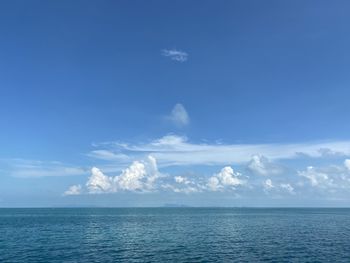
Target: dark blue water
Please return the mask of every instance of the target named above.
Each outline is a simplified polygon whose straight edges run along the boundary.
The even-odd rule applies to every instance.
[[[219,208],[129,208],[74,209],[0,209],[0,262],[164,262],[168,261],[179,262],[320,262],[350,262],[350,209],[251,209]]]

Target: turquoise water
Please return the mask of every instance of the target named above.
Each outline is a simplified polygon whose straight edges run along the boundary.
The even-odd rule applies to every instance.
[[[323,262],[350,262],[350,209],[275,209],[219,208],[80,208],[70,209],[0,209],[0,262],[164,262],[169,261],[178,262]]]

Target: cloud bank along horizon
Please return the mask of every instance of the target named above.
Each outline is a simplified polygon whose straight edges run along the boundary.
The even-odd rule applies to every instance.
[[[252,192],[264,195],[282,198],[285,196],[294,197],[298,195],[304,197],[317,195],[333,197],[341,195],[345,192],[350,190],[350,159],[345,158],[350,154],[350,141],[313,142],[293,144],[256,144],[192,143],[184,136],[170,134],[157,139],[144,143],[107,142],[94,144],[95,149],[86,154],[91,158],[103,161],[102,168],[93,167],[89,177],[85,183],[70,186],[68,190],[64,192],[63,196],[86,194],[108,194],[122,192],[144,193],[169,192],[188,194],[208,194],[218,192],[236,193],[242,199],[245,195],[249,196]],[[182,125],[189,125],[189,114],[183,105],[178,103],[165,119],[177,126]],[[167,172],[162,173],[159,169],[166,169],[171,171],[173,167],[183,167],[190,170],[192,166],[214,167],[218,170],[212,174],[205,173]],[[314,167],[309,165],[301,169],[288,165],[288,161],[307,162],[313,162],[319,160],[335,162],[324,166]],[[114,174],[120,172],[116,176],[107,176],[103,170]],[[239,172],[234,165],[238,167]]]

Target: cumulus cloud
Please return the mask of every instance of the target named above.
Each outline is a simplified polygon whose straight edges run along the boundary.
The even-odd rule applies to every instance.
[[[180,176],[175,176],[174,179],[176,183],[185,184],[189,184],[190,182],[186,177]]]
[[[208,179],[207,187],[212,191],[219,191],[225,188],[225,187],[229,187],[234,189],[237,186],[244,184],[244,181],[240,178],[241,174],[237,172],[233,172],[235,171],[229,166],[227,166],[223,168],[222,167],[221,171]]]
[[[344,166],[349,170],[350,170],[350,159],[346,159],[344,162]]]
[[[155,180],[160,176],[157,166],[155,158],[149,155],[146,162],[134,161],[131,166],[123,171],[121,175],[115,178],[118,188],[119,189],[131,191],[149,191],[153,189]]]
[[[115,188],[113,182],[113,178],[105,175],[103,173],[99,168],[95,167],[94,166],[91,170],[91,175],[88,180],[86,184],[87,190],[91,193],[98,193],[111,192],[115,191]]]
[[[179,126],[179,127],[188,125],[190,121],[189,116],[185,108],[182,104],[179,103],[175,105],[170,114],[167,118],[169,120],[177,126]]]
[[[173,178],[176,184],[167,183],[163,184],[162,187],[162,188],[166,190],[170,190],[177,193],[186,193],[186,194],[198,192],[202,192],[202,190],[204,190],[203,186],[198,182],[191,180],[186,177],[182,176],[176,176]],[[199,179],[197,178],[196,178],[197,180]]]
[[[108,176],[103,173],[99,168],[95,167],[91,168],[91,174],[87,181],[85,185],[87,189],[88,193],[94,194],[101,193],[112,193],[120,191],[126,191],[141,192],[152,191],[155,187],[154,183],[161,175],[158,170],[156,160],[153,156],[148,156],[145,160],[139,161],[135,161],[127,168],[122,171],[120,175],[116,176]],[[72,187],[64,193],[72,192],[72,190],[77,190],[76,186],[72,186]],[[80,194],[81,187],[79,191]]]
[[[317,158],[323,158],[325,154],[319,149],[331,149],[329,151],[340,152],[346,155],[350,155],[350,141],[339,141],[322,143],[280,144],[232,144],[214,143],[210,144],[206,143],[191,143],[185,136],[169,135],[162,137],[146,143],[131,144],[116,142],[105,143],[100,145],[96,145],[96,147],[110,147],[106,151],[123,153],[132,159],[141,157],[140,155],[150,154],[156,158],[160,167],[186,165],[225,165],[230,163],[239,164],[245,164],[249,161],[248,168],[252,172],[264,175],[271,174],[277,174],[284,169],[273,163],[275,160],[292,159],[304,157]],[[124,161],[119,162],[124,164]]]
[[[346,189],[350,190],[350,171],[348,165],[349,163],[347,158],[342,165],[334,165],[322,167],[317,167],[309,166],[304,170],[298,171],[298,175],[306,180],[307,183],[314,188],[326,190],[333,191],[337,189]],[[302,186],[305,183],[301,182]]]
[[[64,194],[64,196],[75,195],[80,195],[82,190],[82,189],[81,185],[74,185],[70,186],[68,190],[64,192],[63,196]]]
[[[282,172],[282,168],[275,164],[269,161],[269,159],[261,155],[253,155],[251,161],[248,163],[247,168],[252,172],[259,175],[265,175],[263,176],[270,175],[279,174]]]
[[[269,193],[274,192],[274,193],[283,194],[281,193],[286,192],[289,194],[295,194],[294,189],[294,187],[289,183],[281,183],[277,184],[273,183],[271,179],[266,179],[263,183],[263,191],[264,189],[265,193]]]
[[[304,177],[310,181],[311,186],[329,185],[332,181],[327,174],[316,170],[314,167],[310,166],[306,168],[306,170],[298,172],[299,176]]]
[[[263,186],[265,190],[269,190],[273,188],[274,188],[274,186],[271,179],[266,179],[263,184]]]
[[[163,56],[168,57],[172,60],[179,62],[183,62],[187,61],[188,57],[188,53],[185,52],[180,50],[172,49],[163,49],[161,53],[162,53]]]

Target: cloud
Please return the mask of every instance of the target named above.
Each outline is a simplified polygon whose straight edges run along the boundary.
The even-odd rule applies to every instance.
[[[175,185],[174,185],[170,183],[163,184],[162,187],[163,189],[170,190],[177,193],[184,193],[188,194],[191,193],[202,192],[202,190],[205,190],[203,186],[198,182],[196,182],[187,178],[188,177],[180,176],[176,176],[173,178],[175,182]],[[196,178],[197,180],[200,178]]]
[[[187,61],[188,57],[188,54],[185,52],[180,50],[172,49],[163,49],[161,53],[163,56],[168,57],[172,60],[179,62],[183,62]]]
[[[327,174],[316,170],[314,167],[310,166],[306,168],[306,170],[298,172],[299,176],[304,177],[309,180],[309,181],[312,187],[313,186],[328,185],[333,182],[332,181]]]
[[[146,155],[150,154],[156,158],[160,167],[171,166],[196,165],[216,165],[239,164],[246,164],[250,162],[250,171],[262,174],[277,174],[282,168],[272,163],[272,161],[286,159],[294,159],[303,157],[314,158],[324,158],[324,150],[319,149],[329,149],[329,151],[341,153],[350,157],[350,141],[316,142],[310,143],[288,144],[232,144],[214,143],[210,144],[206,143],[191,143],[185,136],[171,135],[165,136],[146,143],[140,143],[132,144],[116,142],[105,143],[95,146],[102,147],[107,151],[116,152],[127,155],[130,159],[141,158]],[[103,158],[103,156],[98,157]]]
[[[229,187],[233,189],[237,186],[244,184],[244,181],[240,179],[241,174],[237,172],[233,172],[235,171],[230,166],[226,166],[217,174],[209,178],[207,185],[208,188],[212,191],[218,191],[222,190],[226,187]]]
[[[147,162],[134,161],[130,167],[123,171],[119,177],[115,178],[118,188],[123,190],[134,191],[149,191],[154,189],[154,183],[159,176],[160,178],[160,174],[158,171],[156,161],[154,157],[148,155]]]
[[[190,120],[189,116],[184,106],[183,105],[178,103],[178,104],[175,105],[170,114],[167,118],[169,120],[177,126],[180,127],[185,126],[189,124]]]
[[[336,189],[346,189],[350,190],[350,171],[348,165],[349,163],[347,158],[343,164],[338,166],[334,165],[323,167],[317,167],[309,166],[304,170],[298,171],[298,175],[306,180],[307,183],[314,188],[332,191]],[[300,185],[305,185],[302,181]]]
[[[344,166],[350,171],[350,159],[346,159],[344,162]]]
[[[107,176],[103,174],[103,173],[99,168],[95,167],[94,166],[91,170],[91,175],[88,180],[86,184],[87,190],[88,188],[89,193],[98,193],[111,192],[115,191],[115,188],[113,182],[113,178]]]
[[[95,150],[88,153],[88,156],[94,158],[103,160],[114,161],[130,161],[130,159],[127,155],[119,153],[115,153],[111,151],[105,150]]]
[[[64,194],[64,196],[75,195],[80,195],[81,193],[82,188],[81,185],[72,185],[74,186],[70,186],[68,190],[64,192],[63,196]]]
[[[122,171],[120,175],[112,177],[106,175],[98,168],[94,166],[91,170],[91,175],[85,185],[89,193],[93,194],[100,193],[112,193],[120,191],[145,192],[154,190],[155,186],[154,183],[161,175],[158,170],[156,161],[154,157],[148,156],[145,160],[139,161],[134,161],[129,167]]]
[[[253,155],[251,160],[248,164],[247,166],[248,170],[249,170],[255,174],[267,176],[265,175],[274,175],[282,173],[282,168],[275,164],[269,161],[269,159],[261,155]]]
[[[283,183],[277,184],[273,183],[271,179],[266,179],[263,183],[263,189],[265,193],[270,193],[272,192],[280,194],[284,192],[286,192],[290,194],[295,194],[294,189],[294,187],[289,183]]]
[[[64,164],[60,162],[52,161],[24,160],[26,159],[2,159],[0,161],[6,169],[9,174],[14,177],[28,178],[39,177],[47,177],[70,176],[81,175],[86,174],[86,170],[80,167],[72,166]]]
[[[186,177],[180,176],[175,176],[174,179],[176,183],[185,184],[189,184],[190,182]]]
[[[295,194],[294,189],[289,183],[282,183],[281,185],[280,183],[280,188],[286,191],[291,194]]]
[[[84,191],[80,185],[72,185],[63,195],[75,195],[85,192],[89,194],[114,193],[122,191],[137,192],[152,192],[162,190],[166,190],[178,193],[191,193],[209,191],[218,191],[233,190],[237,187],[248,183],[243,178],[242,174],[233,170],[229,165],[223,168],[216,174],[208,178],[207,176],[197,176],[190,178],[180,175],[172,176],[160,173],[158,169],[156,160],[153,156],[149,156],[145,159],[140,161],[134,161],[130,166],[125,169],[117,176],[107,176],[98,168],[94,166],[91,170],[91,174],[85,185],[87,191]]]
[[[273,188],[274,188],[274,186],[271,179],[266,179],[263,184],[263,186],[265,190],[269,190]]]

